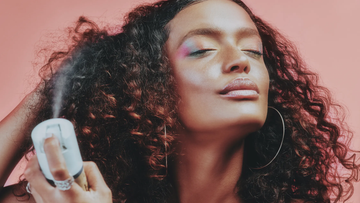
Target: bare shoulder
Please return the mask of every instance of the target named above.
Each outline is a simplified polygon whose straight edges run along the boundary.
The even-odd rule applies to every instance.
[[[0,203],[35,203],[35,201],[32,196],[27,193],[26,192],[21,185],[12,185],[0,189]]]

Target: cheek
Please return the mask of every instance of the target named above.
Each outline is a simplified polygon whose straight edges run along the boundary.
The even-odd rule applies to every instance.
[[[179,85],[180,90],[188,90],[186,91],[200,90],[202,86],[202,85],[205,81],[205,78],[204,78],[202,73],[197,72],[190,70],[185,69],[178,73],[177,73],[175,77],[177,81],[178,87]]]
[[[257,83],[262,94],[267,94],[269,90],[269,83],[270,79],[269,78],[269,74],[267,69],[265,65],[263,64],[260,68],[255,71],[254,70],[254,75],[255,73],[257,79]]]
[[[209,114],[209,109],[213,109],[214,105],[212,105],[214,98],[214,82],[213,84],[214,79],[208,74],[212,73],[208,71],[203,71],[200,69],[196,69],[191,67],[187,67],[181,66],[181,70],[174,70],[174,73],[177,84],[178,93],[181,99],[179,106],[179,115],[182,122],[188,129],[192,129],[196,128],[201,127],[200,124],[205,124],[210,122],[207,118]]]
[[[266,118],[268,105],[268,100],[269,84],[269,80],[270,82],[268,71],[264,64],[263,69],[259,69],[259,84],[258,82],[260,92],[261,94],[260,103],[260,107],[261,111],[260,112],[262,116],[261,120],[263,120],[261,127],[264,123]]]
[[[269,78],[267,70],[264,66],[258,65],[251,74],[252,79],[256,80],[260,90],[262,92],[261,97],[257,102],[237,102],[225,100],[219,97],[216,91],[219,86],[217,82],[221,79],[221,72],[219,72],[220,68],[206,68],[207,66],[195,66],[198,67],[204,67],[204,69],[195,68],[182,64],[178,64],[177,69],[173,68],[175,78],[177,83],[178,91],[181,101],[179,104],[179,116],[183,124],[188,130],[195,131],[204,131],[215,130],[243,124],[246,125],[250,124],[256,126],[251,130],[255,130],[258,128],[265,122],[267,109],[267,100],[269,84]],[[215,64],[210,67],[217,67]]]
[[[270,81],[269,76],[267,70],[266,73],[263,77],[262,82],[262,84],[261,85],[264,90],[264,92],[268,93],[269,89]]]
[[[214,90],[214,81],[216,81],[219,76],[220,72],[215,68],[208,68],[203,64],[193,64],[191,65],[183,63],[179,63],[173,68],[175,77],[179,91],[179,95],[186,97],[186,95],[195,93],[199,94]],[[198,68],[203,67],[205,68]]]

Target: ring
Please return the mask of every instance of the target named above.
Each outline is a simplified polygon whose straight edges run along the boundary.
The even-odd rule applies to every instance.
[[[31,194],[30,183],[28,182],[26,186],[26,191],[30,194]]]
[[[69,190],[74,182],[74,178],[72,176],[68,179],[63,181],[60,181],[54,180],[54,183],[58,189],[64,191]]]

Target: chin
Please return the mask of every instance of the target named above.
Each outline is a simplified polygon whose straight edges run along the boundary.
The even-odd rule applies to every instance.
[[[190,131],[195,132],[208,132],[210,133],[232,131],[230,132],[246,132],[247,134],[259,130],[264,124],[266,119],[267,113],[267,103],[263,104],[259,102],[243,102],[235,104],[229,105],[224,105],[222,109],[218,107],[204,108],[200,111],[196,111],[191,108],[191,111],[185,111],[181,112],[180,117],[181,122],[184,128]]]
[[[232,127],[236,127],[242,130],[244,130],[248,133],[251,133],[256,131],[260,129],[264,124],[266,120],[267,113],[267,109],[264,107],[252,106],[248,106],[250,107],[246,107],[239,109],[238,114],[239,115],[235,115],[235,117],[231,123],[232,123]]]
[[[234,122],[233,121],[233,126],[237,126],[239,128],[243,129],[247,129],[247,131],[249,131],[253,132],[258,130],[264,125],[266,117],[266,114],[265,116],[257,114],[244,114]]]

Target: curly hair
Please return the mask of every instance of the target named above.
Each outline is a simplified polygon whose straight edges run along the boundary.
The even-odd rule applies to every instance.
[[[41,70],[44,86],[38,114],[32,126],[53,116],[53,95],[56,90],[56,82],[65,75],[67,79],[60,116],[69,120],[74,124],[83,159],[94,161],[98,166],[113,194],[114,202],[166,202],[176,189],[165,165],[165,157],[173,155],[172,145],[176,139],[175,127],[180,124],[177,115],[177,105],[179,98],[176,92],[176,83],[164,47],[169,34],[168,24],[178,12],[190,5],[203,0],[168,0],[152,4],[139,6],[127,15],[121,33],[111,34],[84,17],[80,17],[75,27],[71,31],[71,42],[67,50],[54,52]],[[238,181],[238,195],[246,202],[262,202],[284,203],[299,199],[309,202],[320,203],[345,201],[353,194],[352,182],[357,179],[359,167],[355,161],[355,153],[348,148],[352,135],[341,118],[337,119],[333,115],[339,106],[333,103],[327,89],[318,85],[317,75],[307,70],[295,47],[276,30],[258,17],[240,0],[232,0],[247,11],[257,28],[263,43],[264,61],[270,75],[270,85],[268,103],[279,110],[284,117],[286,132],[283,146],[277,158],[267,167],[260,169],[253,168],[263,165],[278,151],[283,126],[277,116],[270,111],[263,127],[246,138],[244,167],[241,177]],[[25,147],[32,152],[30,137]],[[168,134],[163,134],[166,125]]]

